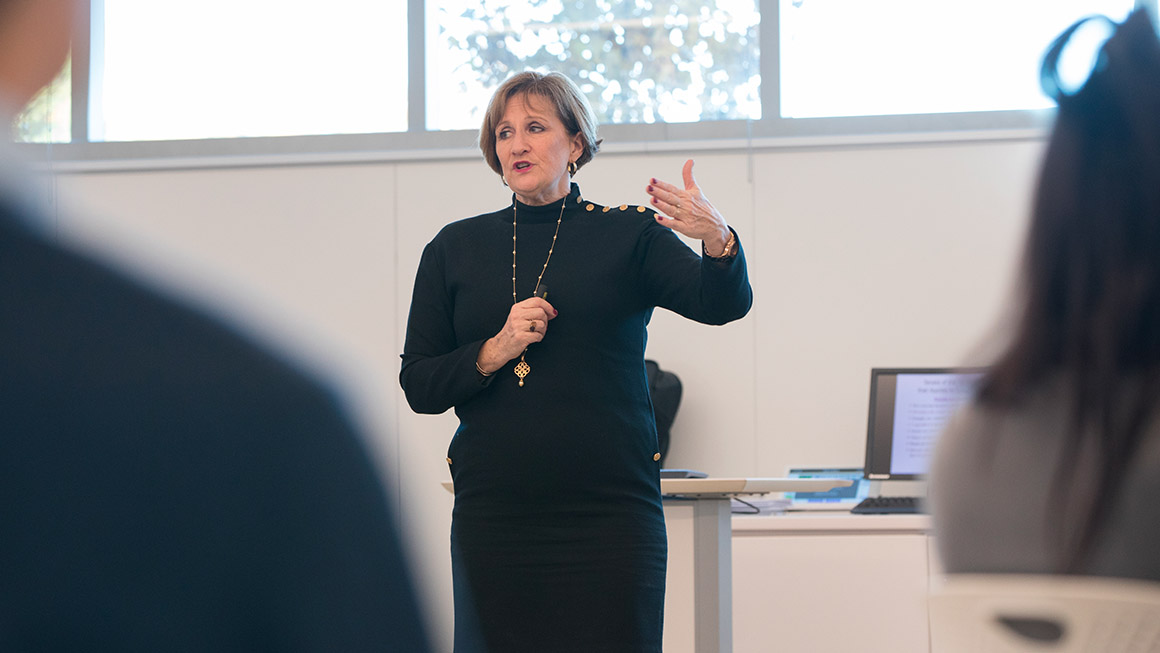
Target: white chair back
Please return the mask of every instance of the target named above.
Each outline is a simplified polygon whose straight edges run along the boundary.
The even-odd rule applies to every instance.
[[[932,653],[1160,653],[1160,583],[1140,580],[1075,576],[988,574],[949,574],[944,582],[932,588],[929,603]]]

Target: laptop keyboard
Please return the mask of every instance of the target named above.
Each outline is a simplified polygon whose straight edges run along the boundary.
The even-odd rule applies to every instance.
[[[852,514],[912,514],[925,512],[923,504],[925,498],[904,496],[888,496],[884,497],[867,497],[850,510]]]

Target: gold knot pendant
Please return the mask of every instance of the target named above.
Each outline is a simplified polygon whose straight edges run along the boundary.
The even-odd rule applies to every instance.
[[[523,359],[515,366],[514,371],[518,378],[519,376],[519,387],[524,387],[524,379],[530,372],[530,367]]]

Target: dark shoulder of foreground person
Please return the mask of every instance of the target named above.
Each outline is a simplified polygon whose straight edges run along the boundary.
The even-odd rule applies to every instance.
[[[89,581],[86,596],[95,601],[123,595],[165,595],[173,613],[197,614],[215,601],[199,602],[231,588],[252,629],[251,641],[294,644],[304,650],[366,650],[359,647],[406,645],[408,650],[426,651],[425,637],[394,520],[366,446],[335,393],[315,375],[242,334],[206,309],[193,308],[134,276],[60,245],[0,214],[0,302],[7,317],[0,320],[0,396],[5,396],[11,434],[0,446],[26,456],[3,483],[26,492],[9,506],[22,517],[29,537],[4,539],[16,550],[33,552],[24,574],[35,583],[37,532],[84,533],[96,539],[85,546],[104,558],[58,543],[64,555],[43,562],[56,573],[74,563]],[[171,625],[143,619],[139,637],[165,634]],[[135,609],[121,602],[104,600],[108,611]]]

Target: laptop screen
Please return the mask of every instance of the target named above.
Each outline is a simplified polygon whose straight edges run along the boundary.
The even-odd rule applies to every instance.
[[[866,478],[874,480],[925,478],[936,440],[950,417],[971,398],[979,380],[985,372],[985,368],[876,368],[871,370],[871,384],[865,470]]]

